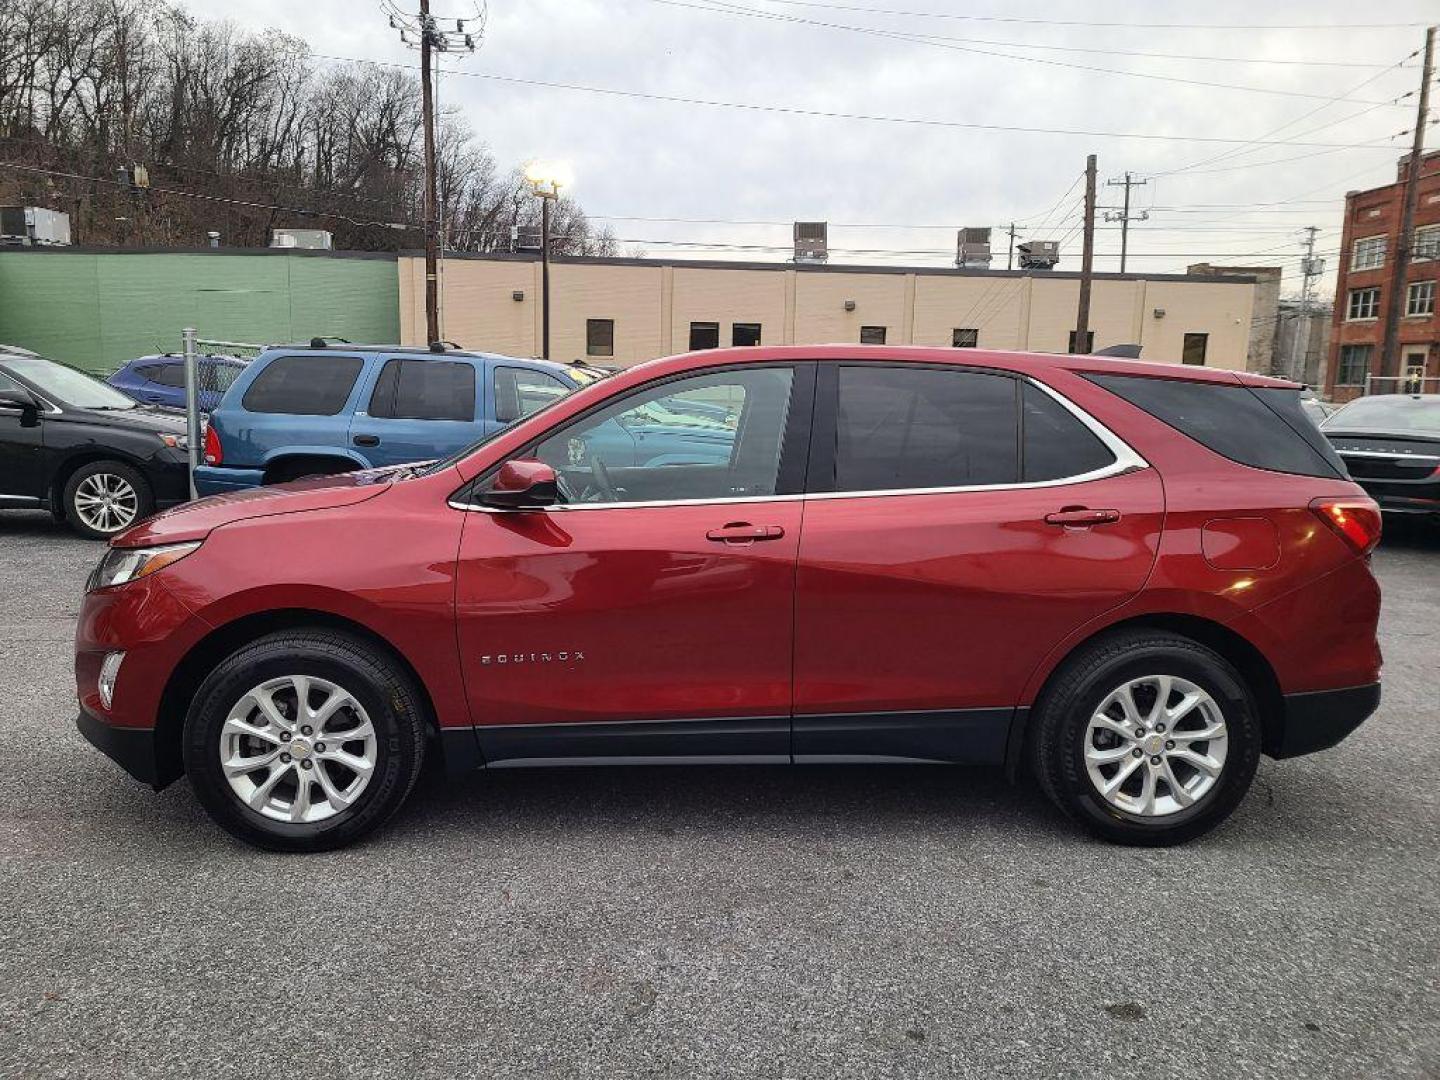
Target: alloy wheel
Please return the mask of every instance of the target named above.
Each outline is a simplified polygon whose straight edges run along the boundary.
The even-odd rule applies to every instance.
[[[76,487],[73,501],[76,514],[85,526],[99,533],[116,533],[132,524],[138,516],[140,502],[138,494],[130,482],[123,477],[112,473],[98,472],[85,477]]]
[[[1093,713],[1085,731],[1083,754],[1087,773],[1098,794],[1112,806],[1133,815],[1155,818],[1176,814],[1202,801],[1215,788],[1225,765],[1228,733],[1223,711],[1209,692],[1183,677],[1156,674],[1130,679],[1107,694]]]
[[[270,819],[306,825],[330,818],[356,803],[368,786],[376,768],[378,741],[374,726],[362,705],[350,692],[332,682],[314,676],[290,675],[265,681],[249,690],[232,706],[222,727],[219,750],[222,770],[234,794],[251,809]]]

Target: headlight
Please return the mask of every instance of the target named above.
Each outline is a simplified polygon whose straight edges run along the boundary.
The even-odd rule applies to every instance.
[[[165,446],[175,449],[188,450],[188,435],[159,434],[159,438]]]
[[[123,584],[151,574],[183,558],[201,546],[199,541],[193,542],[142,548],[113,548],[108,551],[87,582],[87,592]]]

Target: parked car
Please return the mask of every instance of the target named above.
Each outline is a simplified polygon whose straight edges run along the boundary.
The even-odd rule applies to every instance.
[[[446,769],[616,762],[959,762],[1032,772],[1061,809],[1097,835],[1125,844],[1173,844],[1210,830],[1241,802],[1263,753],[1282,759],[1334,746],[1379,703],[1378,588],[1366,557],[1378,540],[1381,516],[1301,409],[1296,386],[1241,373],[1082,356],[851,346],[720,349],[651,363],[588,386],[443,461],[330,477],[190,504],[120,536],[90,578],[75,642],[80,731],[138,778],[159,788],[186,773],[201,803],[226,830],[263,848],[330,849],[367,834],[401,806],[427,756],[440,755]],[[639,466],[608,457],[599,435],[613,424],[634,432],[657,402],[730,401],[738,414],[726,456]]]
[[[184,357],[178,354],[169,353],[145,356],[129,361],[105,380],[138,402],[182,410],[186,408]],[[197,358],[199,389],[197,394],[199,409],[206,414],[214,410],[225,392],[245,367],[245,361],[230,356],[209,355]]]
[[[444,457],[556,401],[576,388],[601,379],[601,374],[584,367],[462,351],[386,346],[330,346],[317,341],[309,345],[275,347],[261,354],[238,375],[212,414],[206,433],[203,465],[196,470],[196,488],[202,494],[213,494],[296,479]]]
[[[1384,513],[1440,515],[1440,394],[1388,394],[1359,397],[1328,417],[1322,429],[1347,466],[1351,476],[1375,499]]]
[[[157,510],[188,498],[188,447],[184,417],[140,405],[97,378],[29,352],[0,346],[0,508],[46,508],[85,537],[107,540]]]

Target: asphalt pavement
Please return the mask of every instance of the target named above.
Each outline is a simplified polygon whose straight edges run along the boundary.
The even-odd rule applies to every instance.
[[[319,856],[266,855],[239,845],[209,823],[183,781],[157,796],[87,745],[75,730],[70,642],[84,578],[102,551],[36,514],[1,513],[0,527],[0,1077],[525,1077],[1147,1077],[1440,1077],[1440,530],[1394,528],[1374,561],[1384,586],[1385,701],[1380,712],[1337,750],[1284,763],[1263,760],[1253,791],[1228,825],[1186,848],[1150,851],[1110,847],[1079,834],[1029,786],[1011,787],[996,775],[927,767],[561,769],[480,774],[454,783],[429,774],[392,825],[357,848]]]

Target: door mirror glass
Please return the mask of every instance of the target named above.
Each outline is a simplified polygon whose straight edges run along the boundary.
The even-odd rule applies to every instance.
[[[518,509],[553,505],[558,499],[558,483],[555,469],[543,462],[526,458],[505,463],[496,474],[490,488],[482,495],[485,505],[510,509]]]

